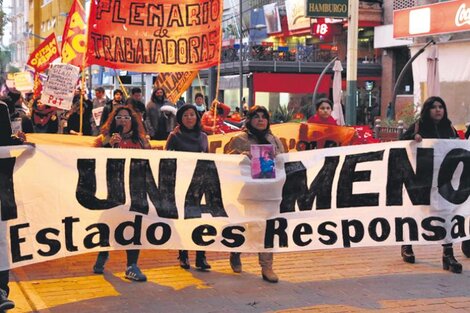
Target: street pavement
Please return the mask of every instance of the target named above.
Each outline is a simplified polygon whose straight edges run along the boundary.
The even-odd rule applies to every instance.
[[[209,272],[201,272],[194,269],[184,270],[178,266],[177,251],[143,251],[138,264],[149,279],[146,283],[129,282],[124,277],[126,257],[123,251],[112,251],[104,275],[93,274],[92,267],[97,254],[88,254],[56,260],[14,269],[11,274],[11,297],[16,303],[17,308],[9,312],[162,312],[254,312],[442,312],[470,312],[470,260],[462,255],[459,244],[455,246],[456,258],[463,263],[463,274],[455,274],[442,270],[441,258],[442,248],[438,245],[415,246],[417,264],[406,264],[401,260],[399,247],[357,248],[275,254],[274,268],[280,279],[278,285],[262,281],[256,254],[242,254],[243,274],[233,274],[228,261],[228,253],[207,252],[208,259],[213,269]],[[191,265],[194,265],[194,253],[190,252]]]

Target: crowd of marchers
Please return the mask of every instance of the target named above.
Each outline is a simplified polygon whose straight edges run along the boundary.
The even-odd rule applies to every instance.
[[[233,112],[223,103],[216,101],[208,108],[202,93],[197,93],[193,104],[186,104],[181,100],[174,104],[167,100],[164,89],[155,87],[147,104],[142,103],[142,92],[140,88],[133,88],[129,97],[125,99],[124,92],[119,89],[114,90],[112,99],[108,99],[103,88],[97,87],[94,99],[87,99],[80,89],[76,90],[71,110],[63,111],[43,104],[40,99],[24,98],[22,94],[15,90],[9,90],[7,94],[0,98],[0,146],[28,144],[25,133],[46,133],[79,134],[95,136],[94,146],[112,148],[151,149],[150,140],[166,140],[165,150],[208,153],[208,135],[225,133],[236,130],[240,130],[230,141],[224,150],[227,154],[242,154],[251,158],[251,145],[271,144],[275,155],[285,152],[282,143],[271,131],[270,113],[264,106],[256,105],[249,108],[245,105]],[[446,139],[457,138],[457,134],[447,115],[446,103],[440,97],[431,97],[424,103],[418,120],[403,134],[402,139],[420,141],[424,138],[437,138]],[[336,121],[331,115],[334,103],[324,97],[315,103],[316,113],[307,121],[311,123],[336,125]],[[139,250],[127,250],[126,278],[135,281],[147,281],[146,275],[138,267]],[[273,269],[273,253],[258,253],[262,279],[272,283],[278,282],[278,277]],[[462,266],[454,256],[452,244],[444,244],[443,248],[442,263],[443,269],[456,273],[462,273]],[[0,271],[0,312],[14,307],[14,303],[8,299],[9,271]],[[103,274],[110,252],[100,252],[92,269],[95,274]],[[206,258],[205,251],[196,251],[195,268],[207,272],[211,267]],[[238,274],[242,271],[241,253],[231,252],[229,259],[232,270]],[[415,263],[415,256],[411,245],[402,246],[401,255],[405,262]],[[180,266],[184,269],[191,269],[188,251],[180,250],[178,256]],[[465,256],[470,257],[470,241],[463,241],[462,250]],[[108,246],[108,242],[103,242],[102,246]]]

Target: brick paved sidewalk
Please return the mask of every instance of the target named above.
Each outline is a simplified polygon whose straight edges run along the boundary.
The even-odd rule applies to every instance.
[[[453,274],[442,270],[440,245],[415,247],[417,264],[403,264],[399,254],[399,247],[361,248],[295,253],[275,254],[274,267],[281,280],[277,285],[262,281],[256,254],[242,254],[243,274],[232,274],[228,261],[228,254],[207,252],[208,259],[213,268],[211,272],[199,272],[192,268],[188,272],[178,267],[176,251],[142,251],[139,264],[150,281],[144,283],[130,282],[124,279],[125,253],[121,251],[111,252],[104,276],[92,274],[92,267],[97,254],[89,254],[42,263],[12,270],[12,298],[18,306],[13,312],[171,312],[326,312],[470,312],[470,260],[463,257],[458,244],[455,249],[457,259],[462,262],[464,269],[462,274]],[[194,265],[195,253],[190,253],[191,264]]]

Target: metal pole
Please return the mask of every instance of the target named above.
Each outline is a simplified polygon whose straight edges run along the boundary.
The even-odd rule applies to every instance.
[[[313,94],[312,103],[313,101],[312,105],[314,105],[316,100],[318,89],[321,81],[323,77],[326,72],[338,58],[339,57],[334,57],[327,65],[323,70],[317,80]],[[308,112],[309,114],[311,113],[309,112]]]
[[[239,2],[239,13],[240,33],[240,60],[239,71],[240,79],[239,100],[239,106],[243,105],[242,104],[243,96],[243,38],[243,14],[242,5],[243,1],[241,0]],[[241,106],[240,109],[242,109]]]
[[[396,81],[393,91],[391,105],[391,113],[392,119],[395,119],[395,107],[396,99],[398,91],[398,86],[400,85],[404,75],[414,60],[425,51],[426,48],[431,44],[435,44],[434,40],[430,40],[427,44],[420,49],[405,65],[399,75]]]
[[[356,125],[356,102],[357,80],[357,48],[358,26],[358,13],[359,11],[358,6],[359,0],[349,0],[348,32],[347,43],[347,92],[346,118],[346,124],[351,125]]]

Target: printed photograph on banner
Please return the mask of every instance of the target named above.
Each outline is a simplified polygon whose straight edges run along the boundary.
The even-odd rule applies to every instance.
[[[88,46],[86,54],[87,63],[104,66],[116,69],[143,72],[177,72],[192,71],[211,67],[218,64],[220,59],[221,21],[224,3],[220,0],[205,1],[201,0],[188,0],[184,1],[162,0],[151,1],[145,0],[124,1],[114,0],[104,2],[91,1],[90,16],[88,23]]]
[[[270,144],[261,144],[259,145],[251,145],[251,174],[252,178],[256,179],[269,178],[276,178],[275,169],[275,159],[274,146]]]
[[[50,69],[48,79],[44,85],[43,94],[42,92],[41,100],[43,104],[66,110],[70,110],[71,109],[74,93],[79,77],[80,68],[69,64],[54,64]]]

